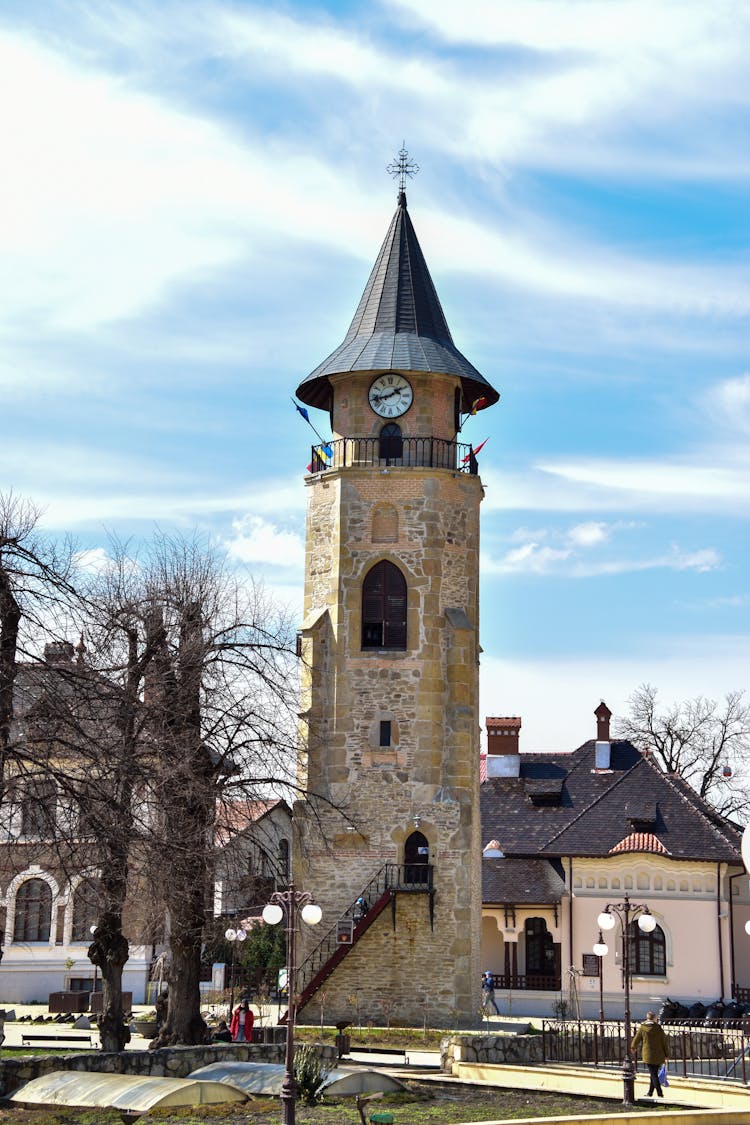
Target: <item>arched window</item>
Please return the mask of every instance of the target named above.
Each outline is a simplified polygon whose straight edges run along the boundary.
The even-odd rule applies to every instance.
[[[379,437],[379,456],[381,460],[385,460],[389,462],[401,460],[403,456],[403,441],[401,428],[395,423],[389,422],[382,427]]]
[[[406,649],[407,633],[407,591],[405,578],[397,566],[387,561],[380,561],[365,576],[362,589],[362,648]]]
[[[636,921],[630,926],[630,947],[629,952],[631,973],[640,976],[666,976],[666,945],[664,932],[658,924],[651,933],[646,933],[640,930]]]
[[[21,884],[16,895],[13,942],[49,942],[51,923],[52,891],[48,884],[42,879],[30,879]]]
[[[74,894],[71,938],[72,942],[81,942],[90,943],[91,937],[90,932],[93,925],[97,924],[99,915],[99,897],[97,884],[92,880],[83,880],[77,887]]]

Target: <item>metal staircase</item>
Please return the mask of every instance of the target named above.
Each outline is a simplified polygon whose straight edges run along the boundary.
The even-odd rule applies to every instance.
[[[353,919],[354,924],[351,943],[339,941],[339,919],[296,971],[297,1011],[304,1006],[390,903],[392,908],[395,928],[395,893],[420,893],[429,895],[431,921],[433,914],[433,866],[428,864],[406,864],[386,863],[365,887],[357,898],[340,917]],[[363,916],[359,899],[364,899],[369,908]]]

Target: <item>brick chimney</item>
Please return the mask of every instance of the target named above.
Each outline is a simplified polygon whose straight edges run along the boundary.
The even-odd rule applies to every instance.
[[[522,720],[518,716],[486,717],[487,739],[487,777],[518,777],[520,773],[519,737]]]
[[[595,770],[609,770],[611,765],[610,719],[612,714],[603,699],[594,711],[597,721],[597,736],[595,744]]]
[[[50,664],[57,663],[65,663],[72,662],[74,653],[74,648],[72,643],[64,641],[47,642],[44,647],[44,658],[45,662]]]

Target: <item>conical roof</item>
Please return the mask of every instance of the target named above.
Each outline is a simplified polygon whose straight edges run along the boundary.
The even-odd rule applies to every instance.
[[[468,411],[477,399],[484,398],[486,407],[496,402],[500,395],[455,346],[407,209],[406,194],[401,191],[397,208],[347,334],[341,345],[300,384],[296,395],[307,405],[328,409],[330,397],[329,376],[342,373],[392,370],[434,372],[454,375],[461,379],[464,409]]]

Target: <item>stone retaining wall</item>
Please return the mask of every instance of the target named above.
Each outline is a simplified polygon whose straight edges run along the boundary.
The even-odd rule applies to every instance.
[[[542,1035],[495,1034],[497,1035],[455,1034],[441,1039],[440,1062],[441,1070],[451,1074],[454,1062],[478,1063],[529,1065],[542,1063],[543,1059]]]
[[[255,1045],[238,1043],[164,1048],[153,1051],[129,1051],[108,1053],[91,1051],[68,1055],[51,1054],[4,1059],[0,1062],[0,1096],[6,1096],[28,1081],[53,1071],[65,1070],[184,1078],[197,1068],[216,1062],[246,1061],[284,1063],[284,1044]],[[324,1055],[335,1059],[335,1050],[327,1045],[320,1048]]]

